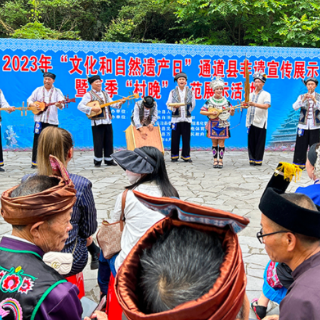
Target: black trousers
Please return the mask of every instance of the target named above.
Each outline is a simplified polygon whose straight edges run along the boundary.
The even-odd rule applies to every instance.
[[[58,125],[54,125],[47,123],[45,123],[41,122],[41,130],[40,134],[34,134],[33,144],[32,155],[32,165],[37,165],[37,158],[38,140],[40,135],[42,131],[43,130],[47,127],[51,126],[58,127]]]
[[[112,124],[103,124],[96,126],[92,126],[93,139],[94,151],[94,164],[101,164],[102,160],[106,163],[106,161],[110,161],[113,159],[109,156],[113,153],[113,133]]]
[[[3,166],[4,166],[3,156],[2,141],[1,126],[0,124],[0,167]]]
[[[308,147],[313,145],[314,143],[318,143],[319,141],[319,129],[314,129],[316,130],[304,130],[304,132],[302,136],[296,136],[296,141],[294,153],[293,163],[297,165],[305,165],[306,161]]]
[[[182,136],[182,150],[181,157],[184,161],[190,159],[190,149],[191,127],[191,123],[185,122],[175,123],[175,129],[172,129],[171,133],[171,158],[173,159],[177,159],[179,158],[179,154],[180,136]]]
[[[266,133],[266,129],[264,128],[259,128],[255,126],[251,125],[249,129],[248,140],[248,146],[249,162],[253,164],[261,165],[263,160],[264,150],[265,152]]]

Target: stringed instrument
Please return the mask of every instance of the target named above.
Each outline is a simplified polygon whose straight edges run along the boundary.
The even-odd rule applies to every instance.
[[[102,113],[102,109],[113,104],[115,104],[122,101],[123,99],[127,101],[130,100],[139,98],[139,94],[134,94],[127,97],[123,98],[119,100],[114,101],[103,104],[100,104],[97,100],[89,102],[87,105],[89,107],[100,107],[100,110],[97,112],[91,110],[91,113],[86,116],[90,119]]]
[[[217,109],[213,107],[209,107],[208,110],[208,112],[215,112],[218,114],[215,116],[211,115],[207,116],[211,119],[214,119],[218,117],[219,117],[220,120],[225,121],[230,117],[230,113],[228,112],[231,108],[235,109],[239,109],[242,110],[243,106],[239,105],[235,106],[233,106],[222,109]]]
[[[25,111],[25,115],[27,115],[27,109],[28,108],[24,107],[24,103],[23,101],[22,104],[23,106],[21,107],[15,107],[13,106],[9,108],[8,107],[0,108],[0,111],[7,111],[11,108],[12,108],[16,109],[13,111],[17,110],[20,110],[21,112],[21,116],[23,116],[23,111]]]
[[[67,99],[60,101],[49,103],[42,102],[36,101],[32,103],[37,107],[27,107],[27,110],[29,110],[33,112],[33,114],[38,115],[44,112],[48,109],[49,106],[54,105],[57,103],[63,104],[61,103],[63,103],[67,104],[71,102],[76,102],[75,98],[71,99],[68,99],[67,97]]]

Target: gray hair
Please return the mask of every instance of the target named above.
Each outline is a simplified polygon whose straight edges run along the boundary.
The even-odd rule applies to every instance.
[[[197,299],[210,291],[220,274],[220,267],[224,257],[224,252],[222,248],[221,242],[217,234],[199,231],[192,228],[183,226],[184,227],[174,227],[159,237],[155,243],[150,249],[144,250],[140,260],[141,266],[141,274],[139,286],[140,295],[142,295],[141,304],[142,309],[145,309],[145,313],[156,313],[172,309],[177,306],[188,301]]]

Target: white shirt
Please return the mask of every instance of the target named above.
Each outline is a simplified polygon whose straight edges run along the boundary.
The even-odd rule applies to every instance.
[[[46,90],[44,86],[42,86],[35,89],[31,95],[27,100],[28,107],[32,103],[38,101],[40,102],[51,103],[65,100],[64,96],[61,91],[53,86],[50,90]],[[34,121],[37,122],[50,123],[48,124],[59,125],[58,116],[58,108],[54,105],[50,105],[46,111],[38,115],[34,115]],[[64,104],[61,105],[64,107]]]
[[[252,125],[259,128],[263,128],[267,129],[268,109],[263,109],[256,107],[250,106],[247,110],[246,123],[246,127],[250,127]],[[259,93],[254,92],[249,94],[251,95],[250,96],[249,101],[260,104],[267,104],[271,106],[271,97],[270,93],[267,92],[262,89]]]
[[[0,108],[10,108],[10,106],[6,100],[2,91],[1,89],[0,94]],[[1,120],[0,122],[0,127],[1,125]],[[1,112],[0,110],[0,114],[1,116]]]
[[[320,109],[320,103],[318,100],[315,105],[314,101],[310,98],[305,100],[305,102],[303,103],[300,95],[297,100],[293,105],[293,109],[296,110],[297,110],[300,108],[306,103],[307,106],[310,106],[309,111],[307,117],[307,123],[305,124],[298,124],[298,128],[306,130],[310,130],[319,129],[319,126],[315,126],[314,123],[313,110],[312,106],[313,107],[316,109]],[[311,95],[314,97],[315,96],[315,92],[314,91]]]
[[[79,104],[77,108],[81,111],[88,115],[90,115],[91,111],[91,107],[86,106],[88,105],[86,104],[93,100],[91,100],[91,96],[89,92],[87,92],[83,97]],[[97,126],[103,124],[110,124],[112,123],[112,119],[106,109],[106,119],[92,120],[91,121],[91,126]],[[105,103],[114,101],[109,97],[109,96],[107,92],[105,92],[105,93],[107,97],[107,101],[105,101],[102,91],[97,91],[93,89],[91,90],[102,99]],[[120,103],[118,103],[110,105],[110,107],[118,109],[122,108],[121,107]]]
[[[172,117],[171,122],[174,123],[183,122],[187,122],[192,123],[192,117],[186,117],[186,113],[185,106],[181,106],[180,109],[181,113],[181,117]],[[183,102],[185,101],[186,89],[186,85],[182,91],[178,86],[178,88],[180,97],[180,101]],[[169,97],[167,103],[167,108],[172,111],[174,111],[175,107],[170,107],[169,104],[173,102],[172,91],[170,91]],[[190,109],[189,109],[191,113],[195,107],[195,97],[193,91],[192,93],[192,105]]]
[[[133,121],[135,125],[136,129],[138,129],[142,127],[145,123],[150,113],[150,109],[143,107],[144,109],[144,117],[141,124],[140,119],[140,111],[139,107],[138,102],[136,102],[134,108],[133,117]],[[158,118],[158,113],[157,104],[155,101],[155,107],[151,121],[152,125],[156,125],[155,124]]]
[[[126,198],[124,213],[125,217],[125,226],[123,230],[121,241],[121,250],[115,261],[115,268],[117,271],[131,250],[138,241],[152,225],[165,217],[165,216],[158,212],[147,208],[136,198],[133,192],[129,189]],[[153,182],[147,182],[138,186],[135,190],[148,195],[156,197],[162,197],[162,193],[159,187]],[[111,216],[112,222],[116,222],[120,220],[121,213],[122,193],[118,195],[114,210]]]

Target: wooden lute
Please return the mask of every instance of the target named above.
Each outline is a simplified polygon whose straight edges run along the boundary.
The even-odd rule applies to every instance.
[[[128,100],[137,99],[139,98],[139,94],[134,94],[127,97],[123,98],[119,100],[114,101],[103,104],[100,104],[99,101],[92,101],[87,104],[88,107],[95,107],[99,106],[100,107],[100,111],[96,112],[92,111],[91,112],[87,117],[90,119],[102,113],[102,109],[106,107],[119,102],[123,100],[123,99],[127,101]]]
[[[71,102],[76,102],[75,99],[76,98],[70,99],[67,98],[67,99],[60,101],[49,103],[42,102],[36,101],[32,103],[37,107],[27,107],[27,110],[29,110],[33,112],[33,114],[37,115],[42,113],[46,111],[47,110],[49,106],[54,105],[57,103],[65,103],[67,104]]]

